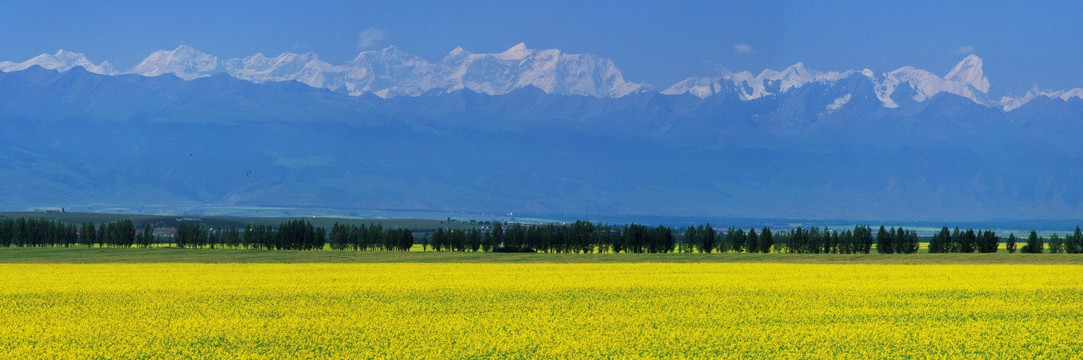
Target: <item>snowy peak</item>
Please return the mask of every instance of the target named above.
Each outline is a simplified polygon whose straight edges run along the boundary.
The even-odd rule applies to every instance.
[[[812,74],[805,66],[802,62],[798,62],[780,72],[770,69],[764,70],[756,77],[765,80],[775,80],[773,81],[786,80],[796,82],[807,82],[813,77]]]
[[[944,78],[945,81],[955,83],[966,84],[983,93],[988,93],[990,84],[988,78],[984,77],[982,66],[982,60],[975,55],[971,54],[958,63]]]
[[[466,57],[470,55],[466,50],[461,47],[456,47],[443,58],[441,62],[445,63],[457,61],[455,59]]]
[[[151,77],[166,74],[172,74],[182,79],[189,80],[210,76],[220,71],[217,57],[205,53],[186,45],[182,45],[173,50],[160,50],[153,53],[136,66],[125,72],[127,74],[136,74]]]
[[[516,45],[501,53],[493,54],[494,57],[501,60],[522,60],[526,58],[531,55],[533,51],[527,47],[525,43],[521,42]]]
[[[82,67],[89,72],[106,75],[114,75],[118,72],[107,62],[103,62],[97,65],[88,60],[82,53],[78,53],[67,51],[60,49],[54,55],[42,54],[20,63],[15,63],[8,61],[0,62],[0,71],[7,72],[24,70],[33,66],[39,66],[46,69],[55,70],[62,72],[67,71],[75,67]]]

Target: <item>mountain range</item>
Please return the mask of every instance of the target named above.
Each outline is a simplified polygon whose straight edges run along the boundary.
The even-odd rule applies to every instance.
[[[685,80],[657,92],[647,84],[626,82],[612,61],[590,55],[565,54],[557,50],[532,50],[521,44],[499,54],[473,54],[458,48],[436,64],[391,48],[363,52],[345,65],[332,65],[311,54],[258,55],[224,61],[186,46],[156,53],[123,74],[105,62],[96,65],[81,54],[62,51],[17,63],[0,61],[0,182],[6,185],[0,207],[14,209],[61,207],[78,210],[243,213],[261,211],[348,215],[380,210],[566,215],[583,214],[909,220],[1068,219],[1083,215],[1083,141],[1083,90],[1032,90],[1022,97],[993,100],[980,57],[968,56],[943,77],[910,66],[880,74],[868,69],[825,73],[797,64],[781,71],[745,72]]]
[[[190,80],[225,73],[232,77],[257,83],[295,81],[314,87],[344,92],[352,96],[372,94],[382,98],[401,96],[420,96],[427,93],[468,90],[489,95],[499,95],[527,87],[535,87],[548,94],[617,98],[654,89],[650,84],[628,82],[611,60],[588,54],[566,54],[557,49],[534,50],[520,43],[501,53],[476,54],[457,47],[437,63],[433,63],[390,46],[384,49],[363,51],[346,64],[334,65],[321,60],[313,53],[283,53],[272,58],[260,53],[248,57],[222,60],[186,45],[170,50],[158,50],[124,73],[151,77],[170,74],[185,80]],[[715,77],[691,77],[659,91],[666,95],[692,95],[702,98],[718,95],[735,95],[743,101],[783,93],[810,83],[834,84],[855,74],[864,75],[876,90],[876,95],[886,109],[898,107],[898,101],[925,101],[942,92],[965,97],[981,105],[998,107],[1010,111],[1037,97],[1083,98],[1083,88],[1064,90],[1031,89],[1022,96],[993,98],[989,94],[990,82],[983,72],[981,58],[969,54],[943,77],[929,71],[908,66],[879,74],[869,69],[823,72],[807,68],[800,62],[781,71],[767,69],[757,74],[746,71]],[[60,50],[53,55],[43,54],[19,63],[8,61],[0,62],[0,72],[18,71],[34,66],[63,71],[82,66],[89,72],[106,75],[120,75],[108,62],[95,65],[82,54]],[[909,97],[902,100],[893,94],[901,88]],[[845,105],[845,100],[839,98],[837,106]]]

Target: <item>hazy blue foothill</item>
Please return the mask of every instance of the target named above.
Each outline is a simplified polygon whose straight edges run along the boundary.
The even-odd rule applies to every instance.
[[[867,79],[857,74],[833,83],[814,83],[776,95],[741,101],[737,94],[720,94],[704,98],[648,91],[617,98],[553,95],[530,87],[495,96],[466,91],[384,99],[368,94],[355,97],[294,82],[256,84],[221,75],[187,81],[172,76],[98,75],[77,67],[65,72],[33,68],[0,74],[0,183],[5,184],[0,206],[7,209],[47,208],[188,211],[202,207],[230,208],[241,214],[254,208],[336,209],[382,209],[460,212],[638,216],[933,220],[1066,219],[1083,216],[1083,122],[1083,100],[1040,97],[1008,112],[945,92],[919,103],[901,86],[892,96],[898,108],[884,108]],[[838,110],[827,107],[847,93],[851,98]]]

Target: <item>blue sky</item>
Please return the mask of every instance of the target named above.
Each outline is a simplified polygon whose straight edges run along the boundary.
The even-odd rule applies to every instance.
[[[356,56],[359,51],[391,45],[435,62],[459,45],[471,52],[499,52],[522,41],[532,48],[558,48],[571,53],[590,53],[613,59],[629,81],[648,82],[661,89],[690,76],[711,76],[726,71],[781,69],[799,61],[818,70],[872,69],[882,73],[908,64],[943,75],[969,52],[982,57],[995,94],[1021,94],[1034,85],[1058,90],[1083,86],[1083,2],[959,1],[886,2],[730,1],[544,1],[529,2],[359,1],[191,1],[162,3],[142,1],[0,1],[0,60],[22,61],[41,53],[51,53],[61,48],[84,53],[94,62],[108,60],[123,72],[153,51],[187,44],[224,59],[251,55],[259,51],[271,56],[283,52],[314,52],[330,63],[342,63]]]

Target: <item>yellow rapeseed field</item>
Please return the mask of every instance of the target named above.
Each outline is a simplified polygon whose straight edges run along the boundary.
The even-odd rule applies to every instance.
[[[1083,267],[1070,265],[961,265],[678,264],[0,264],[0,357],[17,359],[94,358],[389,358],[393,359],[446,358],[941,358],[1080,358],[1083,347]]]

